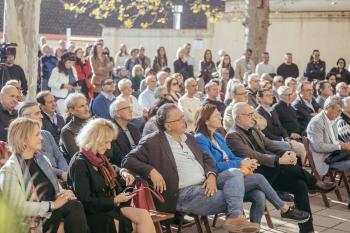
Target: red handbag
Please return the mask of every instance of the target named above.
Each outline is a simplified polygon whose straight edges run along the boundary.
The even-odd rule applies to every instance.
[[[136,181],[134,188],[136,190],[141,190],[135,193],[137,194],[132,198],[131,205],[132,206],[136,208],[140,208],[145,209],[149,211],[151,210],[156,211],[152,197],[152,193],[161,203],[164,203],[165,201],[162,195],[157,191],[150,187],[146,181]]]

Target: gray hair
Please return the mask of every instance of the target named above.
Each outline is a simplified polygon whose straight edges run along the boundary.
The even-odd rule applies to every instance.
[[[341,82],[337,84],[336,87],[336,93],[339,93],[341,89],[341,85],[342,86],[345,84],[346,87],[348,85],[344,82]]]
[[[38,103],[34,101],[25,101],[21,103],[18,110],[18,115],[19,117],[23,117],[25,116],[24,112],[29,108],[33,107],[34,106],[39,106],[39,103]]]
[[[188,87],[191,82],[196,81],[196,79],[194,78],[189,78],[185,80],[184,85],[186,88]]]
[[[307,85],[311,85],[312,87],[312,83],[308,81],[304,81],[300,82],[297,86],[297,87],[296,91],[298,95],[302,92],[304,86]]]
[[[337,96],[333,95],[335,96],[330,96],[325,100],[324,105],[324,109],[329,109],[327,108],[334,107],[336,105],[338,105],[342,107],[343,107],[343,105],[342,98],[338,96]]]
[[[159,86],[155,89],[154,94],[155,92],[155,98],[159,98],[160,97],[160,93],[164,90],[166,90],[168,89],[164,86]]]
[[[128,79],[123,79],[119,81],[118,84],[118,88],[121,92],[122,91],[127,87],[125,86],[130,86],[130,87],[132,86],[132,82]]]
[[[66,110],[68,110],[74,108],[75,101],[78,99],[82,98],[86,100],[87,100],[85,96],[81,93],[72,93],[68,95],[65,100],[64,103]]]
[[[155,78],[156,80],[156,76],[152,74],[148,75],[145,79],[145,83],[148,84],[152,78]]]
[[[285,85],[288,86],[289,86],[292,81],[297,82],[297,80],[296,79],[292,77],[289,77],[285,79]]]
[[[343,105],[344,107],[348,106],[349,103],[350,105],[350,96],[349,96],[347,97],[346,97],[342,99]]]
[[[277,91],[278,95],[280,96],[287,92],[289,90],[290,90],[292,89],[288,86],[280,86]]]
[[[251,82],[252,79],[256,77],[260,80],[260,75],[257,73],[253,73],[249,75],[248,78],[248,82]]]
[[[118,110],[118,108],[119,104],[124,103],[124,102],[129,104],[126,100],[122,99],[117,99],[115,100],[110,104],[109,109],[109,113],[112,119],[114,119],[115,115]]]
[[[244,88],[244,85],[237,80],[231,79],[230,79],[226,89],[225,98],[226,99],[232,99],[233,95],[235,95],[237,93],[238,89],[242,87]]]
[[[243,102],[237,102],[239,103],[235,103],[233,106],[232,111],[232,118],[235,123],[235,121],[240,112],[242,108],[248,105],[249,106],[251,106],[247,103]]]
[[[135,77],[136,69],[140,68],[142,71],[143,74],[144,72],[144,71],[143,67],[139,64],[138,64],[134,66],[131,73],[132,73],[132,76]]]

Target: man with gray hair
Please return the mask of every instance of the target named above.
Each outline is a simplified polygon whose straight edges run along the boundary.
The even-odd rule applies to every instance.
[[[324,109],[311,120],[307,128],[307,132],[310,143],[310,148],[315,164],[316,170],[320,176],[326,175],[330,167],[341,171],[350,172],[350,143],[344,143],[339,141],[336,120],[342,112],[343,103],[341,97],[337,96],[329,96],[324,103]]]
[[[179,109],[184,113],[185,120],[187,124],[187,130],[190,132],[194,132],[195,128],[195,115],[197,110],[202,104],[200,100],[200,99],[195,96],[197,94],[198,88],[198,83],[194,78],[190,78],[185,81],[185,85],[186,93],[179,99],[178,104]]]
[[[258,105],[258,101],[257,103],[256,96],[257,92],[260,87],[260,75],[256,73],[252,74],[251,73],[248,77],[248,84],[247,88],[248,94],[248,104],[252,106],[255,109]]]
[[[336,87],[336,95],[342,98],[344,98],[348,96],[348,87],[346,83],[345,82],[341,82],[337,84]]]
[[[157,85],[157,80],[155,75],[150,75],[146,77],[145,82],[147,87],[146,88],[139,96],[138,99],[138,103],[145,109],[149,110],[154,105],[155,101],[155,94],[154,92]]]
[[[140,133],[137,127],[130,123],[132,119],[132,112],[130,104],[125,100],[118,99],[120,100],[116,100],[110,105],[109,112],[113,122],[118,128],[118,134],[116,139],[112,141],[111,145],[111,149],[109,151],[107,156],[110,158],[110,162],[115,165],[119,167],[121,166],[121,162],[124,157],[127,154],[138,145],[138,143],[141,137]]]
[[[18,104],[19,90],[15,87],[10,85],[6,85],[1,89],[0,94],[0,140],[6,142],[7,140],[7,131],[11,121],[17,118],[17,110],[15,109]]]

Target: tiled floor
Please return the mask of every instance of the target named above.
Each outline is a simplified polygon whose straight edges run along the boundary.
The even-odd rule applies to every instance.
[[[341,191],[343,202],[338,201],[334,192],[329,193],[327,195],[330,200],[331,208],[326,208],[322,200],[321,195],[310,195],[310,199],[312,206],[312,210],[313,214],[315,231],[325,233],[339,233],[350,232],[350,210],[347,209],[347,204],[348,196],[344,187],[341,187]],[[274,229],[269,229],[263,216],[262,223],[262,227],[261,232],[268,233],[268,232],[275,233],[295,233],[299,232],[297,224],[289,221],[281,220],[279,211],[274,208],[271,204],[268,204],[268,208],[274,225]],[[219,219],[216,227],[211,229],[213,233],[225,233],[226,231],[222,229],[223,219]],[[197,229],[194,225],[193,227],[185,229],[181,232],[186,233],[197,233]],[[249,204],[245,204],[246,213],[248,213],[250,205]],[[210,222],[212,222],[213,216],[210,216]],[[173,232],[177,232],[174,229]],[[204,226],[203,228],[205,233]]]

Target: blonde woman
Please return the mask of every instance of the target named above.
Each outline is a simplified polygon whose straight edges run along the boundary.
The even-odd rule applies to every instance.
[[[116,171],[109,162],[105,154],[106,150],[110,149],[112,140],[116,138],[118,131],[116,127],[112,122],[101,118],[90,120],[82,129],[76,139],[77,143],[80,148],[80,151],[70,165],[70,174],[74,190],[79,200],[83,203],[91,233],[117,233],[114,220],[119,219],[119,232],[131,232],[131,225],[129,220],[133,223],[137,233],[151,233],[155,232],[154,226],[147,210],[129,207],[128,201],[135,195],[129,192],[119,192],[117,185],[118,176]],[[128,185],[132,184],[134,179],[125,169],[118,170],[118,172]]]
[[[86,233],[88,230],[86,219],[82,205],[76,198],[73,192],[69,190],[63,190],[59,185],[52,168],[45,157],[38,153],[41,149],[42,145],[42,141],[40,129],[40,124],[38,121],[26,118],[18,118],[10,124],[8,132],[8,144],[13,154],[11,156],[0,171],[0,189],[4,197],[12,209],[16,210],[17,213],[24,218],[32,219],[31,224],[32,229],[44,232],[57,232],[62,219],[64,223],[64,232],[69,233],[81,232]]]

